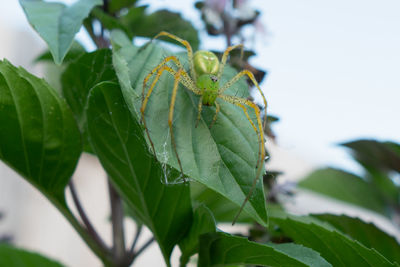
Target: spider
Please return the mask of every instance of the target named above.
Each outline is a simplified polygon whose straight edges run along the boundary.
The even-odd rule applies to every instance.
[[[163,31],[156,35],[152,40],[156,39],[163,36],[171,38],[186,47],[189,65],[189,71],[190,75],[186,72],[182,64],[176,56],[167,56],[145,77],[143,82],[142,101],[140,112],[145,131],[155,156],[156,154],[155,148],[148,129],[146,125],[145,114],[147,104],[152,93],[160,77],[165,71],[171,74],[174,78],[174,82],[168,116],[168,122],[172,145],[182,176],[185,177],[183,169],[176,146],[173,129],[173,119],[175,102],[179,83],[200,97],[198,104],[198,110],[196,124],[196,128],[200,119],[203,106],[215,106],[216,110],[211,123],[209,127],[211,128],[217,120],[220,107],[217,101],[218,99],[228,102],[241,108],[258,137],[259,147],[258,157],[256,167],[257,171],[250,190],[240,208],[232,224],[234,224],[254,190],[263,168],[263,164],[265,156],[264,137],[264,130],[267,116],[266,112],[267,102],[263,93],[252,73],[248,70],[243,70],[237,74],[230,80],[220,87],[219,82],[224,70],[229,54],[232,50],[240,48],[243,53],[243,45],[241,44],[230,46],[224,52],[220,62],[216,55],[209,51],[200,50],[194,53],[191,46],[187,41],[167,32]],[[257,105],[247,99],[235,96],[224,94],[224,91],[229,88],[243,76],[247,76],[257,88],[261,95],[265,106],[265,110],[263,124],[260,116],[260,111]],[[256,116],[257,126],[250,117],[247,110],[248,107],[254,110]],[[144,91],[150,78],[154,75],[155,76],[147,92]],[[166,64],[169,62],[175,63],[177,70]]]

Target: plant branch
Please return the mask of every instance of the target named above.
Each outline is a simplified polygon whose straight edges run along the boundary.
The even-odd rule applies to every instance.
[[[74,203],[76,207],[80,217],[82,221],[85,226],[88,233],[91,237],[102,249],[106,251],[109,250],[102,239],[101,238],[98,234],[95,229],[92,225],[83,208],[78,197],[72,178],[69,183],[69,187],[73,200]]]
[[[134,253],[134,249],[137,243],[142,231],[143,227],[142,225],[137,225],[137,227],[135,237],[132,244],[130,249],[129,254],[133,255]]]
[[[109,193],[110,197],[111,213],[112,226],[113,240],[113,252],[114,256],[117,260],[121,260],[125,257],[125,253],[124,228],[123,222],[124,216],[122,201],[116,190],[110,182],[110,180],[108,180]]]
[[[154,237],[153,237],[149,239],[139,250],[134,253],[133,257],[135,258],[139,256],[145,249],[155,241]]]

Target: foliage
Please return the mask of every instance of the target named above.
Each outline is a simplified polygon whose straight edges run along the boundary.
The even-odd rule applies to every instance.
[[[149,14],[146,6],[138,6],[136,0],[87,1],[81,0],[70,6],[54,2],[19,0],[29,22],[49,46],[49,51],[38,57],[37,61],[52,61],[61,65],[62,74],[58,80],[62,88],[58,91],[46,82],[4,60],[0,62],[0,159],[40,191],[63,215],[105,266],[129,266],[154,240],[158,245],[168,267],[172,250],[178,245],[181,251],[180,265],[185,267],[193,255],[198,254],[198,266],[262,265],[267,266],[392,266],[399,262],[399,244],[391,237],[373,225],[354,218],[326,214],[298,217],[286,214],[274,189],[278,172],[269,171],[258,185],[238,222],[253,225],[248,238],[218,230],[220,223],[231,222],[251,186],[258,154],[257,137],[243,112],[231,105],[222,105],[218,122],[212,129],[208,127],[215,109],[206,107],[197,128],[195,126],[198,99],[181,85],[178,93],[174,124],[178,148],[191,181],[184,183],[172,184],[180,175],[168,135],[167,115],[173,80],[167,75],[162,76],[149,103],[148,121],[155,144],[157,157],[151,153],[140,118],[143,78],[168,55],[175,55],[187,66],[187,53],[172,53],[157,42],[140,47],[135,46],[132,41],[139,37],[151,38],[160,31],[167,30],[190,42],[195,50],[201,44],[196,29],[178,13],[160,10]],[[343,144],[353,150],[357,159],[366,169],[365,177],[360,177],[334,169],[319,170],[302,182],[300,186],[391,216],[398,212],[399,189],[391,177],[393,172],[399,172],[400,145],[388,142],[365,141]],[[111,199],[111,225],[113,229],[113,245],[109,247],[89,221],[82,209],[71,179],[82,151],[91,153],[98,158],[108,176]],[[3,244],[0,248],[0,266],[62,266],[44,257]],[[244,25],[254,25],[259,14],[256,10],[251,18],[233,17],[220,12],[223,19],[235,21],[234,31],[228,32],[223,28],[219,29],[205,18],[207,2],[198,4],[210,34],[222,34],[226,36],[228,45]],[[124,216],[134,219],[139,226],[130,250],[127,249],[122,229]],[[82,25],[97,46],[96,51],[89,53],[73,39]],[[248,63],[248,58],[256,54],[252,51],[245,51],[243,62],[238,52],[232,54],[231,63],[238,69],[247,68],[256,72]],[[243,80],[227,90],[229,94],[249,97],[248,84]],[[154,236],[140,248],[136,246],[143,224]],[[70,190],[82,222],[74,215],[65,200],[65,190]],[[233,67],[227,67],[222,77],[223,83],[237,73]],[[266,131],[272,138],[270,124],[278,119],[271,116]],[[268,217],[264,192],[268,192]],[[236,1],[224,1],[238,8]]]

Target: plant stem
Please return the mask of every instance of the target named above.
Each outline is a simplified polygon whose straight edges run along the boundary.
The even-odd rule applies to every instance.
[[[151,245],[154,240],[155,240],[153,236],[152,238],[149,239],[138,251],[134,253],[134,258],[138,257],[149,245]]]
[[[137,225],[137,227],[135,237],[134,239],[129,253],[132,255],[134,254],[134,249],[137,243],[143,228],[143,226],[141,225]]]
[[[69,183],[69,188],[75,205],[79,214],[80,218],[81,218],[83,223],[86,227],[88,233],[95,242],[105,251],[109,250],[104,242],[95,229],[92,225],[83,208],[78,197],[72,178]]]
[[[124,217],[124,213],[123,208],[122,201],[120,197],[115,189],[108,179],[109,195],[110,195],[111,215],[112,224],[113,242],[113,253],[114,257],[117,261],[121,261],[125,256],[126,252],[125,253],[124,228],[123,221]]]

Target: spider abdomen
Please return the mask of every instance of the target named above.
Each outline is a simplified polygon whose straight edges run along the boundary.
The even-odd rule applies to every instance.
[[[218,95],[219,83],[217,77],[213,75],[207,74],[203,74],[198,77],[197,82],[197,87],[201,89],[202,93],[202,101],[203,105],[211,106],[215,104],[214,103]]]

